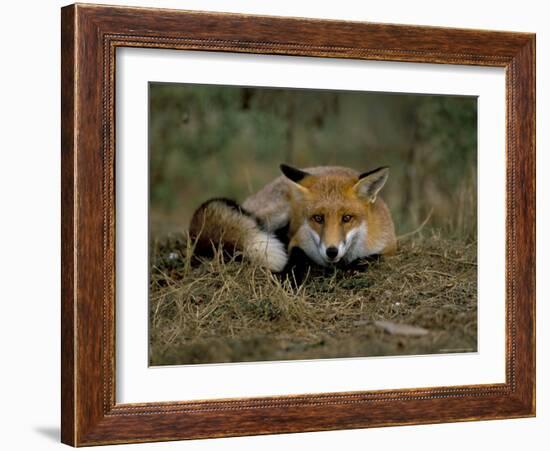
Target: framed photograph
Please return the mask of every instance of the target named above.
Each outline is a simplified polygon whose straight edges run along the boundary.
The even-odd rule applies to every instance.
[[[62,8],[62,442],[79,446],[535,416],[535,38],[534,34],[77,4]]]

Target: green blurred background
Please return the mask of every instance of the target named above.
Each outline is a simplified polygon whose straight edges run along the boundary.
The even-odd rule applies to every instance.
[[[150,115],[149,127],[150,161],[150,231],[156,235],[186,230],[193,211],[202,202],[212,197],[228,197],[240,202],[280,174],[278,167],[282,162],[300,167],[323,165],[348,166],[362,172],[384,165],[390,166],[390,177],[381,194],[393,213],[398,235],[414,230],[431,214],[428,226],[439,229],[447,236],[475,241],[477,226],[477,99],[473,97],[424,95],[200,85],[149,83]]]

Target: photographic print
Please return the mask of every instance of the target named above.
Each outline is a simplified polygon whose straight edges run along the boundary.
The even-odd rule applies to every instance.
[[[81,446],[528,417],[536,415],[535,378],[535,34],[344,21],[76,4],[62,8],[61,27],[61,182],[61,442]]]
[[[149,83],[149,362],[150,366],[477,352],[477,97],[159,83]]]

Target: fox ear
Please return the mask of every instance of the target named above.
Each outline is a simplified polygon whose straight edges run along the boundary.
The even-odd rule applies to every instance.
[[[294,182],[298,183],[306,177],[310,175],[310,174],[306,172],[296,168],[289,166],[285,164],[281,164],[280,167],[281,172],[289,179]]]
[[[280,169],[286,178],[293,182],[293,185],[297,187],[301,192],[307,192],[308,190],[303,186],[299,183],[305,178],[311,175],[311,174],[296,168],[289,166],[285,164],[281,164]]]
[[[378,193],[386,182],[389,175],[389,167],[381,167],[374,170],[364,173],[359,176],[359,181],[355,184],[354,189],[358,196],[359,197],[367,200],[372,203],[375,202]]]

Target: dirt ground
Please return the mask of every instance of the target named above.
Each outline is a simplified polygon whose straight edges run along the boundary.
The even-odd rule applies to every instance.
[[[188,247],[183,236],[169,236],[153,239],[151,251],[149,363],[154,366],[163,365],[377,356],[431,354],[438,353],[476,352],[477,348],[477,243],[444,239],[434,230],[401,240],[398,253],[375,263],[368,263],[357,269],[316,269],[310,273],[303,285],[297,287],[265,270],[245,262],[213,260],[194,266],[187,257]]]

